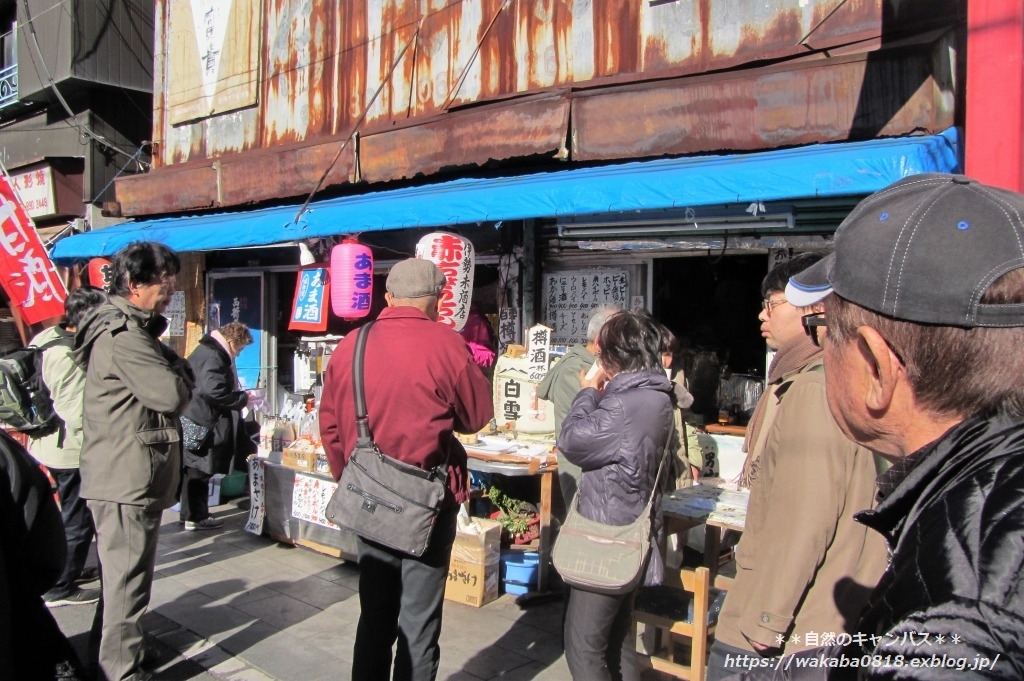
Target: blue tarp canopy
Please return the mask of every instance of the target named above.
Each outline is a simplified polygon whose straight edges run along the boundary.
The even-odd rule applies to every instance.
[[[128,222],[58,240],[50,256],[59,264],[112,254],[133,241],[154,240],[181,252],[268,245],[314,237],[408,228],[440,227],[479,222],[678,208],[720,204],[869,194],[909,175],[925,172],[958,172],[958,132],[952,128],[939,135],[835,143],[753,153],[665,159],[497,178],[471,178],[312,202],[296,224],[294,220],[299,204],[240,212],[218,213]]]

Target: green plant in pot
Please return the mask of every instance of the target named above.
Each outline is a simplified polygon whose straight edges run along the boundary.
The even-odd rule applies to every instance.
[[[516,543],[525,543],[530,541],[538,535],[534,530],[539,521],[538,515],[527,502],[513,498],[504,493],[499,487],[492,485],[487,491],[487,496],[498,511],[491,516],[502,526],[502,539]]]

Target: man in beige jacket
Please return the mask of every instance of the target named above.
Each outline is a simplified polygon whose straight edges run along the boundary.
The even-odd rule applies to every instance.
[[[709,681],[736,674],[735,664],[727,666],[727,656],[771,656],[812,648],[830,636],[851,631],[886,565],[886,548],[880,535],[853,521],[853,513],[873,506],[876,472],[873,453],[846,439],[831,416],[827,402],[821,352],[804,330],[801,316],[821,310],[796,308],[787,301],[784,292],[788,278],[821,258],[805,253],[775,267],[763,281],[762,333],[769,347],[778,351],[770,367],[767,387],[751,419],[745,446],[748,456],[740,482],[751,489],[746,524],[736,552],[737,574],[720,614],[708,670]]]

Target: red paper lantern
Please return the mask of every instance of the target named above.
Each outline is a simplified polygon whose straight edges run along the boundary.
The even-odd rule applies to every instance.
[[[457,235],[441,232],[435,232],[422,237],[416,247],[416,257],[434,262],[444,274],[447,281],[442,293],[441,304],[438,321],[445,324],[458,331],[463,328],[467,320],[472,299],[475,259],[474,247],[469,241]]]
[[[347,319],[358,319],[368,315],[371,309],[373,278],[373,256],[370,247],[358,243],[355,239],[347,239],[332,248],[330,273],[331,301],[332,309],[335,315]]]
[[[112,281],[112,263],[109,259],[103,258],[94,258],[89,261],[87,270],[89,284],[107,291]]]

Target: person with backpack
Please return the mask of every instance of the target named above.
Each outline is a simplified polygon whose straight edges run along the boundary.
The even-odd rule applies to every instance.
[[[71,292],[65,302],[65,321],[41,332],[32,339],[28,346],[41,349],[41,370],[43,383],[49,391],[54,411],[59,417],[54,430],[29,432],[28,450],[34,459],[46,467],[56,483],[67,544],[67,555],[64,568],[56,583],[42,597],[49,607],[94,603],[99,599],[100,589],[82,589],[77,584],[97,581],[98,569],[86,571],[84,567],[95,532],[92,517],[80,492],[79,456],[82,442],[82,418],[85,372],[71,358],[75,330],[84,314],[104,302],[107,298],[103,290],[90,286],[83,286]]]

